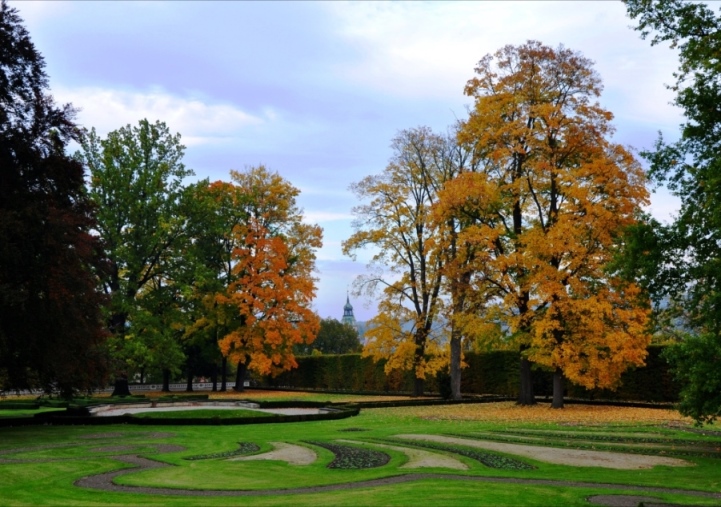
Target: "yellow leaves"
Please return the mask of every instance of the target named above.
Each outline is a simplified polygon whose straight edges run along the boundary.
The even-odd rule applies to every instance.
[[[553,49],[532,41],[517,47],[507,46],[480,61],[465,93],[474,98],[474,107],[458,133],[459,142],[475,146],[475,152],[489,161],[480,172],[462,174],[446,184],[434,214],[442,219],[455,219],[464,224],[456,240],[470,253],[463,268],[472,271],[473,298],[480,304],[480,320],[495,323],[530,346],[529,359],[553,368],[560,367],[570,380],[588,386],[613,387],[624,368],[642,364],[649,338],[646,332],[647,310],[638,306],[638,287],[622,284],[603,271],[613,255],[621,229],[635,222],[635,214],[648,198],[641,166],[626,149],[609,141],[611,114],[592,101],[600,92],[600,81],[589,60],[565,48]],[[470,317],[463,325],[466,332],[474,333]],[[482,327],[475,334],[486,337],[489,330]]]
[[[466,404],[425,407],[410,407],[381,409],[385,412],[401,414],[424,419],[508,422],[525,422],[571,424],[588,424],[592,425],[628,423],[637,424],[663,424],[671,422],[682,422],[689,423],[691,419],[681,416],[677,411],[652,408],[637,408],[579,405],[566,405],[563,410],[552,409],[547,405],[522,406],[510,401],[500,403]]]

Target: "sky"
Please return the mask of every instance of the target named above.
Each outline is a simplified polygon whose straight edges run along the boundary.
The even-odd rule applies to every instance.
[[[229,172],[262,164],[281,175],[301,191],[298,201],[308,221],[324,228],[324,244],[317,257],[318,289],[314,307],[321,317],[342,318],[346,296],[357,276],[366,272],[371,252],[360,252],[355,261],[342,255],[340,243],[351,235],[352,207],[358,203],[348,187],[366,176],[382,172],[391,157],[390,143],[399,130],[427,126],[440,133],[465,116],[472,101],[462,93],[466,82],[473,77],[474,64],[507,44],[520,45],[531,39],[556,47],[561,44],[593,60],[605,87],[599,103],[614,114],[615,142],[639,150],[651,147],[660,130],[668,140],[676,140],[683,119],[665,85],[673,83],[678,54],[665,45],[653,46],[640,38],[620,1],[351,2],[151,1],[135,2],[49,1],[8,2],[17,8],[39,52],[44,56],[52,94],[58,103],[71,103],[80,110],[76,122],[103,135],[144,118],[164,121],[172,131],[180,133],[186,149],[184,163],[199,178],[230,181]],[[679,208],[677,200],[661,188],[651,195],[650,212],[664,222]],[[375,316],[376,301],[350,294],[357,321]]]

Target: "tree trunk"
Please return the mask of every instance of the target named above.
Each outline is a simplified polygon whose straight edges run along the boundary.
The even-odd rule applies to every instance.
[[[451,393],[451,399],[455,400],[459,400],[462,398],[461,389],[461,336],[456,336],[451,338],[450,345],[450,371]],[[455,330],[451,333],[456,334]]]
[[[236,377],[236,381],[234,389],[237,392],[244,392],[244,383],[247,370],[247,362],[239,361],[237,366]]]
[[[140,372],[140,383],[141,385],[145,383],[145,367],[141,367]]]
[[[114,313],[110,319],[109,326],[111,333],[121,338],[123,338],[125,334],[125,326],[127,319],[127,313]],[[114,389],[111,396],[131,396],[129,389],[127,372],[121,372],[116,375],[114,383]]]
[[[560,368],[556,368],[553,375],[553,398],[551,408],[557,409],[564,408],[564,395],[565,379],[562,371]]]
[[[122,374],[115,378],[114,389],[111,395],[112,397],[119,396],[132,396],[129,390],[129,386],[127,376],[128,375]]]
[[[186,392],[193,392],[193,373],[192,368],[189,367],[188,370],[187,375]]]
[[[214,364],[213,367],[211,375],[212,387],[212,392],[217,392],[218,374],[218,369],[217,364]]]
[[[163,369],[162,372],[163,381],[162,392],[170,392],[169,384],[170,382],[170,370],[168,369]]]
[[[413,393],[412,396],[414,397],[418,397],[423,396],[424,392],[425,379],[416,377],[414,383]]]
[[[520,389],[517,403],[520,405],[533,405],[536,403],[533,391],[532,374],[530,361],[525,356],[521,355],[520,364]],[[521,346],[521,353],[528,347],[526,346]]]
[[[413,367],[414,377],[415,377],[412,396],[417,397],[423,396],[424,392],[424,378],[418,378],[417,373],[423,363],[427,333],[423,327],[415,330],[415,335],[414,339],[415,343],[414,362]]]
[[[222,392],[226,392],[227,390],[227,357],[224,356],[222,359],[221,368],[221,386],[220,391]]]

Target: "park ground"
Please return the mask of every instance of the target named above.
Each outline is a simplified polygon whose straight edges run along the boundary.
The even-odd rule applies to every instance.
[[[0,428],[0,497],[3,505],[401,505],[634,505],[721,505],[721,425],[699,428],[673,410],[568,404],[564,410],[552,410],[546,402],[528,408],[504,402],[496,403],[363,409],[357,417],[332,421],[226,426],[155,426],[151,425],[45,426]],[[252,391],[245,393],[211,394],[211,398],[352,402],[384,398],[309,393]]]

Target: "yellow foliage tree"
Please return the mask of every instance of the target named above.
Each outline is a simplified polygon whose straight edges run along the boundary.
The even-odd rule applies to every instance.
[[[462,242],[479,246],[473,256],[474,274],[471,284],[479,297],[495,302],[485,310],[486,321],[499,323],[516,339],[521,351],[521,377],[520,404],[534,404],[529,360],[554,368],[554,406],[562,406],[563,377],[588,387],[613,387],[626,367],[642,364],[650,338],[646,330],[648,310],[635,286],[621,280],[606,270],[623,229],[634,222],[636,214],[647,201],[643,172],[631,154],[621,146],[610,142],[612,114],[592,100],[600,95],[601,81],[587,58],[562,46],[556,49],[531,41],[518,47],[508,46],[481,59],[464,91],[476,102],[459,132],[459,142],[474,144],[476,156],[488,160],[481,170],[459,175],[441,194],[442,214],[464,218],[469,224],[458,234]]]
[[[366,335],[368,339],[363,355],[387,359],[386,370],[413,369],[415,376],[414,395],[421,396],[424,390],[424,379],[447,364],[447,353],[440,344],[448,340],[438,325],[438,318],[443,310],[443,267],[446,254],[443,229],[447,224],[432,222],[432,207],[442,186],[454,174],[449,160],[448,139],[434,134],[427,128],[421,127],[400,132],[392,144],[394,155],[382,174],[367,177],[352,186],[356,196],[370,203],[355,207],[355,233],[343,243],[343,251],[348,255],[361,248],[371,245],[376,252],[371,261],[372,274],[360,277],[359,284],[371,293],[383,286],[378,316],[370,321]]]

